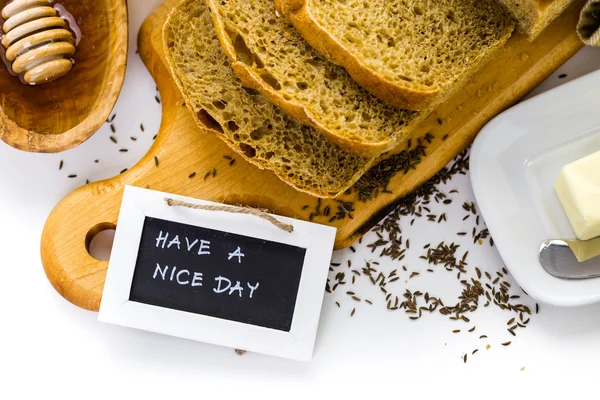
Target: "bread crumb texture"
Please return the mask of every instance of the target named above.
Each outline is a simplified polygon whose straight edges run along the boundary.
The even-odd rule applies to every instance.
[[[341,193],[354,184],[371,164],[372,160],[354,155],[329,142],[319,133],[312,128],[301,124],[288,116],[255,90],[244,86],[234,73],[229,60],[221,48],[210,13],[202,0],[185,0],[171,13],[164,29],[164,39],[167,58],[186,100],[186,104],[206,126],[219,132],[221,138],[248,160],[262,168],[268,168],[284,181],[303,191],[322,197],[331,197]]]
[[[514,23],[501,6],[494,0],[305,0],[313,18],[364,64],[387,80],[408,88],[421,91],[442,90],[460,80],[486,57],[486,49],[495,48],[499,41],[512,31]]]
[[[329,62],[307,43],[304,39],[288,21],[277,14],[273,0],[211,0],[212,4],[222,21],[230,44],[234,48],[237,61],[242,63],[269,88],[274,89],[273,96],[279,99],[272,99],[269,93],[263,93],[272,100],[285,102],[282,106],[286,112],[294,115],[293,107],[301,107],[312,121],[312,125],[332,139],[343,138],[339,143],[349,140],[355,142],[355,147],[374,145],[385,146],[379,153],[389,149],[398,141],[404,138],[420,116],[418,112],[396,109],[373,96],[354,82],[344,68]],[[344,9],[338,1],[333,1],[330,6],[340,10]],[[331,23],[339,24],[337,19]]]

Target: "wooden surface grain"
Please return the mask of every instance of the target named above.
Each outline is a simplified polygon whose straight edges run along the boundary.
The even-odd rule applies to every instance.
[[[108,262],[94,260],[88,253],[89,243],[97,232],[116,226],[124,185],[131,185],[219,202],[266,208],[277,214],[307,220],[318,202],[316,198],[297,192],[276,178],[272,173],[255,168],[238,157],[216,136],[196,127],[167,69],[162,48],[162,27],[169,12],[179,0],[168,0],[144,22],[139,34],[140,55],[157,83],[162,97],[163,117],[160,131],[153,146],[142,160],[127,172],[108,180],[87,185],[76,190],[59,203],[48,219],[43,232],[41,247],[42,261],[49,280],[59,293],[72,303],[89,310],[98,310]],[[435,111],[412,135],[412,144],[429,132],[434,138],[426,147],[426,156],[416,169],[394,175],[388,187],[390,193],[384,193],[367,202],[358,202],[355,193],[342,198],[355,204],[352,216],[329,223],[330,215],[313,217],[314,222],[333,225],[338,229],[336,248],[342,248],[350,245],[388,213],[401,198],[429,179],[470,144],[483,125],[500,112],[517,102],[582,47],[574,31],[579,9],[573,7],[560,18],[533,43],[516,34],[496,59],[479,72],[463,90]],[[340,204],[334,200],[321,200],[320,210],[329,206],[333,215]],[[232,165],[224,156],[233,157],[237,161]],[[205,174],[213,169],[217,171],[215,177]],[[403,151],[408,143],[403,143],[396,151]]]
[[[61,0],[61,4],[73,15],[81,32],[82,38],[73,57],[75,63],[72,70],[65,76],[48,84],[36,86],[27,86],[20,82],[19,78],[11,75],[5,66],[0,62],[0,139],[11,146],[21,150],[31,152],[54,153],[63,151],[81,144],[95,133],[102,125],[112,110],[119,95],[124,80],[127,61],[128,45],[128,17],[126,0]],[[0,8],[4,7],[6,0],[0,0]]]

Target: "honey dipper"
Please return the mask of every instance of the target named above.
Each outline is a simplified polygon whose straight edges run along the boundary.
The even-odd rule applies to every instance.
[[[5,6],[2,12],[2,17],[5,21],[2,27],[3,31],[2,44],[6,51],[6,60],[10,62],[13,73],[21,76],[24,82],[31,85],[37,85],[47,83],[57,79],[65,75],[71,70],[73,63],[68,57],[74,54],[75,48],[73,34],[68,30],[66,21],[59,17],[57,12],[51,5],[50,0],[14,0]]]

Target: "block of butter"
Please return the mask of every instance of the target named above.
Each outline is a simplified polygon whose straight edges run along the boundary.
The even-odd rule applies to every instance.
[[[600,152],[597,152],[565,166],[562,170],[555,186],[556,191],[562,205],[577,236],[581,240],[588,240],[600,236]]]

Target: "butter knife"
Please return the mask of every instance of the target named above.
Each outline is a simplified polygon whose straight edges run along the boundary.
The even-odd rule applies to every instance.
[[[547,272],[554,276],[567,279],[582,279],[600,277],[600,237],[588,241],[570,240],[549,240],[543,243],[539,252],[539,261]]]

